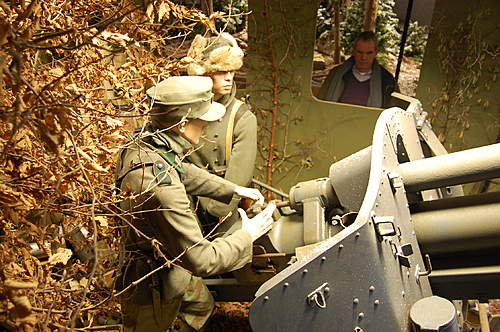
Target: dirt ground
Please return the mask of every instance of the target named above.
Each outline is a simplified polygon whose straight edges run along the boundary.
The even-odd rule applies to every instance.
[[[208,325],[206,332],[217,332],[221,331],[228,332],[248,332],[252,331],[248,320],[249,309],[251,302],[217,302],[215,312]]]
[[[216,302],[216,305],[214,313],[209,322],[204,332],[252,332],[248,318],[249,309],[251,302]],[[171,332],[181,332],[179,322],[175,321]]]

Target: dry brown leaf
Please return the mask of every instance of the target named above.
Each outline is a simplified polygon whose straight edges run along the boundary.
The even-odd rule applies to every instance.
[[[109,117],[106,117],[105,120],[107,125],[108,125],[113,128],[120,127],[124,126],[123,125],[123,122],[121,120]]]
[[[101,227],[107,227],[109,226],[107,218],[103,216],[96,216],[95,218],[96,222],[98,222]]]
[[[49,69],[49,74],[50,74],[55,77],[59,77],[64,75],[64,70],[58,67],[57,67],[55,68],[54,68],[50,70]]]
[[[122,135],[118,132],[113,132],[113,133],[105,135],[103,135],[101,141],[104,143],[109,143],[124,142],[126,139],[126,137]]]
[[[56,253],[55,253],[49,257],[48,262],[50,265],[54,265],[60,263],[64,265],[66,265],[68,261],[72,256],[73,252],[72,253],[71,249],[65,248],[58,248]]]
[[[79,282],[75,280],[72,279],[68,281],[69,286],[71,290],[77,290],[82,288]]]
[[[162,20],[165,16],[165,20],[168,20],[169,18],[170,7],[164,2],[163,1],[160,5],[158,12],[158,21],[162,21]]]
[[[80,279],[79,284],[82,288],[87,287],[88,283],[88,279],[84,277]]]
[[[11,188],[1,183],[0,184],[0,203],[5,204],[12,204],[17,202],[20,195]]]
[[[149,3],[146,10],[146,14],[149,19],[150,23],[153,23],[154,21],[154,17],[153,13],[154,9],[154,3],[152,2],[150,3]]]
[[[11,36],[10,25],[6,22],[2,22],[4,23],[0,23],[0,45],[4,45],[8,43],[8,37]]]
[[[25,162],[22,162],[18,167],[18,169],[20,177],[25,177],[29,175],[29,171],[30,167],[29,163]]]

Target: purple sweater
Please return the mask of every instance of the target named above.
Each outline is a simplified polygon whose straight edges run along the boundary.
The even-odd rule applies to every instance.
[[[338,102],[357,105],[366,106],[370,95],[370,79],[363,82],[358,81],[353,75],[352,71],[350,71],[347,78],[346,85]]]

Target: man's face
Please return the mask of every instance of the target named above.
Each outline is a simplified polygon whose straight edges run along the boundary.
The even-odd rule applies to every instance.
[[[234,76],[236,71],[219,71],[214,73],[210,73],[209,75],[212,79],[213,83],[212,93],[213,92],[215,96],[214,100],[219,100],[222,96],[230,94],[233,84]]]
[[[352,54],[354,58],[356,68],[361,72],[367,72],[371,70],[374,61],[376,57],[378,51],[375,46],[374,40],[358,40],[356,44],[353,49]]]

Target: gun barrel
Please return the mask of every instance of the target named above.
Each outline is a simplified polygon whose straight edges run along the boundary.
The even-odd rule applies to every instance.
[[[424,159],[404,163],[399,165],[399,172],[403,179],[404,184],[407,191],[417,191],[438,188],[488,179],[500,177],[500,143],[491,145]]]
[[[431,254],[460,251],[466,251],[495,248],[500,246],[500,227],[498,226],[500,221],[500,202],[474,206],[451,208],[433,211],[422,212],[416,213],[411,215],[415,228],[416,236],[423,251]]]

